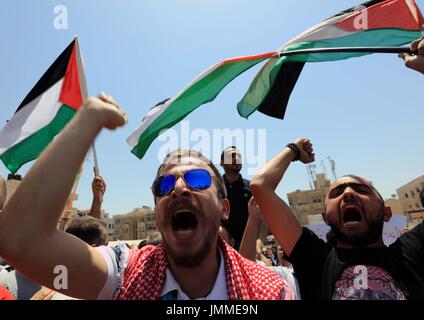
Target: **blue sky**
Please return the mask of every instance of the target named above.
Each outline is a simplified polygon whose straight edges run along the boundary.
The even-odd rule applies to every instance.
[[[9,119],[25,96],[44,72],[75,35],[79,36],[86,67],[89,95],[95,95],[101,91],[111,94],[129,114],[128,126],[114,132],[102,131],[96,142],[100,170],[107,183],[104,207],[110,214],[123,214],[143,205],[154,205],[149,187],[159,164],[158,152],[163,142],[154,142],[144,159],[140,160],[131,154],[126,139],[137,126],[148,109],[162,99],[173,96],[200,73],[215,63],[226,58],[272,51],[311,26],[344,9],[359,4],[351,0],[323,1],[297,0],[236,0],[124,1],[101,0],[47,1],[3,0],[0,15],[0,35],[2,42],[0,53],[0,89],[1,103],[0,124]],[[212,133],[212,129],[266,129],[266,155],[268,159],[297,137],[309,137],[314,144],[318,172],[323,171],[319,161],[324,160],[330,179],[328,156],[336,161],[336,175],[357,174],[369,178],[387,199],[397,188],[424,173],[424,151],[421,144],[424,138],[422,93],[424,85],[423,75],[407,70],[398,56],[380,54],[338,62],[307,64],[294,90],[284,121],[273,119],[257,112],[247,120],[238,115],[236,105],[245,92],[258,69],[254,68],[234,81],[211,103],[202,106],[187,117],[191,129],[202,128]],[[304,165],[296,162],[288,171],[277,191],[282,195],[300,189],[309,189],[307,172]],[[89,208],[91,203],[92,156],[88,155],[78,193],[80,199],[73,204],[79,208]],[[54,29],[54,7],[63,4],[68,11],[68,30]],[[33,163],[29,163],[18,172],[24,174]],[[8,175],[5,167],[0,164],[0,175]],[[419,6],[424,9],[424,0],[416,0]],[[242,174],[248,179],[247,170],[243,168]]]

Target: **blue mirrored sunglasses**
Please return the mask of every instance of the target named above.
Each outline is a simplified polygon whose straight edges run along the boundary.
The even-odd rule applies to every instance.
[[[179,173],[170,175],[159,176],[153,183],[152,188],[153,195],[160,198],[168,195],[174,188],[177,180],[181,175],[185,182],[188,187],[194,190],[204,190],[210,187],[212,183],[212,174],[208,170],[204,169],[193,169],[183,173]]]

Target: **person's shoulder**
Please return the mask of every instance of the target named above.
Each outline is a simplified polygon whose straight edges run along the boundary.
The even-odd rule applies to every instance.
[[[242,180],[244,185],[246,186],[250,186],[250,183],[251,181],[242,177],[241,180]]]
[[[408,247],[412,247],[410,248],[415,249],[421,250],[422,247],[423,249],[424,243],[424,222],[421,222],[413,228],[407,232],[401,235],[391,244],[387,247],[391,250],[395,250],[399,248],[404,248],[401,250],[403,250]]]
[[[245,188],[250,190],[250,183],[251,181],[242,177],[241,176],[241,181],[244,187]]]

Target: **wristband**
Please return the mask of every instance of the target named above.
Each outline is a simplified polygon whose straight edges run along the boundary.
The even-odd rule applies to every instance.
[[[293,143],[291,143],[286,146],[286,147],[290,148],[294,153],[294,155],[295,155],[293,160],[292,161],[292,162],[300,160],[300,151],[297,145]]]

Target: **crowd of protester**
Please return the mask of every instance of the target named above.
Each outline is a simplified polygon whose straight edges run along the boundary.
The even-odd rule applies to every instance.
[[[382,239],[383,224],[391,219],[391,212],[385,208],[383,198],[371,183],[361,176],[347,175],[331,183],[325,202],[324,222],[331,228],[327,241],[320,239],[311,231],[301,226],[290,208],[275,190],[292,163],[299,161],[306,164],[314,161],[313,145],[309,139],[301,138],[287,145],[249,182],[241,176],[242,158],[240,151],[234,146],[225,149],[221,155],[222,176],[212,162],[194,150],[177,150],[167,155],[159,167],[152,187],[158,231],[132,248],[121,242],[113,248],[108,246],[106,225],[101,221],[101,207],[106,186],[102,177],[96,175],[92,183],[93,201],[89,215],[71,219],[69,210],[64,210],[76,174],[91,143],[103,128],[114,129],[127,123],[126,114],[110,96],[103,94],[96,98],[88,98],[85,106],[39,157],[11,198],[6,202],[4,179],[0,181],[0,299],[39,300],[72,299],[142,299],[185,300],[192,299],[229,300],[246,299],[253,300],[388,299],[392,300],[424,299],[424,223],[402,234],[393,244],[386,246]],[[401,54],[406,66],[424,74],[424,40],[417,40],[410,45],[414,54]],[[66,266],[66,285],[58,285],[55,267]],[[276,242],[267,242],[268,227]],[[424,190],[420,196],[424,207]]]

